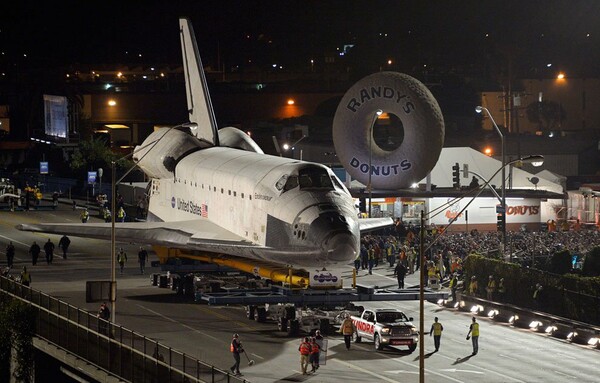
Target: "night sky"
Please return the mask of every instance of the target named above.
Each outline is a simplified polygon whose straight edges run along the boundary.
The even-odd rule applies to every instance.
[[[205,65],[225,65],[228,69],[252,65],[267,66],[276,64],[288,69],[303,69],[312,58],[318,66],[327,52],[333,52],[347,44],[356,44],[348,58],[356,63],[363,62],[370,66],[367,72],[391,58],[396,69],[410,73],[426,67],[434,70],[486,75],[494,71],[494,67],[512,59],[515,71],[524,76],[551,76],[560,69],[574,76],[594,76],[600,74],[600,0],[536,1],[382,1],[256,1],[193,1],[25,1],[3,2],[0,6],[0,58],[3,70],[11,63],[53,65],[66,65],[78,63],[165,64],[180,65],[177,17],[186,15],[192,19]]]

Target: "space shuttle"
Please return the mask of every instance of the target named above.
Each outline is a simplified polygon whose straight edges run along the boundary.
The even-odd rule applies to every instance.
[[[392,218],[359,218],[350,192],[330,168],[321,164],[265,154],[245,132],[233,127],[218,127],[192,25],[187,18],[180,18],[179,23],[189,122],[175,127],[157,129],[134,149],[133,159],[150,179],[147,222],[116,223],[115,236],[118,241],[149,244],[159,248],[176,249],[178,253],[232,256],[249,262],[264,261],[274,264],[298,267],[312,268],[346,264],[354,260],[360,249],[360,233],[392,225]],[[111,239],[111,223],[85,224],[23,224],[16,227],[21,230],[105,239]]]

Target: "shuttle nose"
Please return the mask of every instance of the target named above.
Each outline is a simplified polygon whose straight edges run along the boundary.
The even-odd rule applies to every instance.
[[[325,241],[324,246],[327,252],[327,261],[335,263],[348,262],[354,260],[358,251],[357,246],[355,243],[355,236],[350,233],[339,233],[333,235]]]

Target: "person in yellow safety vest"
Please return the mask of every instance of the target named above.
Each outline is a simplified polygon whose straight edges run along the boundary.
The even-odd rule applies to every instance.
[[[103,210],[103,218],[106,223],[107,221],[107,223],[112,221],[112,216],[110,210],[106,207],[104,207]]]
[[[472,343],[473,349],[472,355],[476,355],[478,353],[478,349],[479,327],[479,323],[477,323],[476,317],[472,317],[472,323],[469,328],[469,331],[466,338],[467,340],[472,339]]]
[[[438,317],[434,317],[434,322],[431,327],[430,332],[430,336],[433,335],[434,339],[434,344],[436,353],[439,350],[441,337],[443,329],[443,328],[442,324],[438,321]]]
[[[117,262],[119,263],[120,269],[120,273],[123,274],[124,269],[124,265],[127,260],[127,256],[126,253],[123,248],[120,248],[119,252],[117,255]]]
[[[87,208],[81,212],[80,216],[82,223],[87,223],[89,219],[89,213],[87,209]]]
[[[478,292],[478,284],[477,280],[475,276],[472,276],[468,288],[468,293],[471,295],[476,296]]]
[[[117,218],[119,222],[125,222],[125,220],[126,214],[124,209],[122,208],[124,207],[120,207],[117,213]]]
[[[239,369],[240,361],[240,355],[243,351],[243,349],[240,341],[239,340],[239,336],[237,333],[233,335],[233,338],[230,345],[230,351],[232,354],[234,358],[235,363],[234,364],[230,369],[231,372],[236,375],[241,375],[241,373]]]
[[[369,248],[367,253],[368,255],[368,273],[371,274],[372,274],[372,269],[374,265],[375,259],[375,251],[373,247],[373,245],[369,245]]]
[[[486,289],[487,296],[487,300],[493,301],[495,292],[496,292],[496,283],[494,278],[493,275],[490,275],[488,281],[488,283]]]
[[[30,286],[31,281],[31,277],[29,272],[27,271],[26,266],[23,266],[23,268],[21,274],[21,283],[26,286]]]
[[[351,349],[350,348],[350,344],[351,338],[354,332],[356,331],[355,326],[349,314],[346,314],[346,317],[342,323],[339,331],[343,334],[344,338],[344,340],[347,350]]]
[[[504,300],[504,296],[506,291],[504,283],[504,278],[500,278],[497,290],[498,294],[498,301],[503,302]]]
[[[451,294],[453,302],[456,302],[457,298],[456,297],[456,293],[458,285],[458,278],[456,273],[455,272],[452,276],[449,286],[450,290],[451,290]]]
[[[298,350],[300,351],[300,361],[302,373],[304,375],[308,374],[307,373],[307,368],[309,361],[309,357],[311,353],[312,348],[308,337],[305,337],[301,343]]]

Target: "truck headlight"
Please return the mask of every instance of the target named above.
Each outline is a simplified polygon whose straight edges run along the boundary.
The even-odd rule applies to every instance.
[[[390,328],[382,328],[381,330],[381,334],[389,334],[390,332]]]
[[[418,332],[416,328],[417,327],[411,327],[411,329],[410,329],[412,334],[418,334]]]

